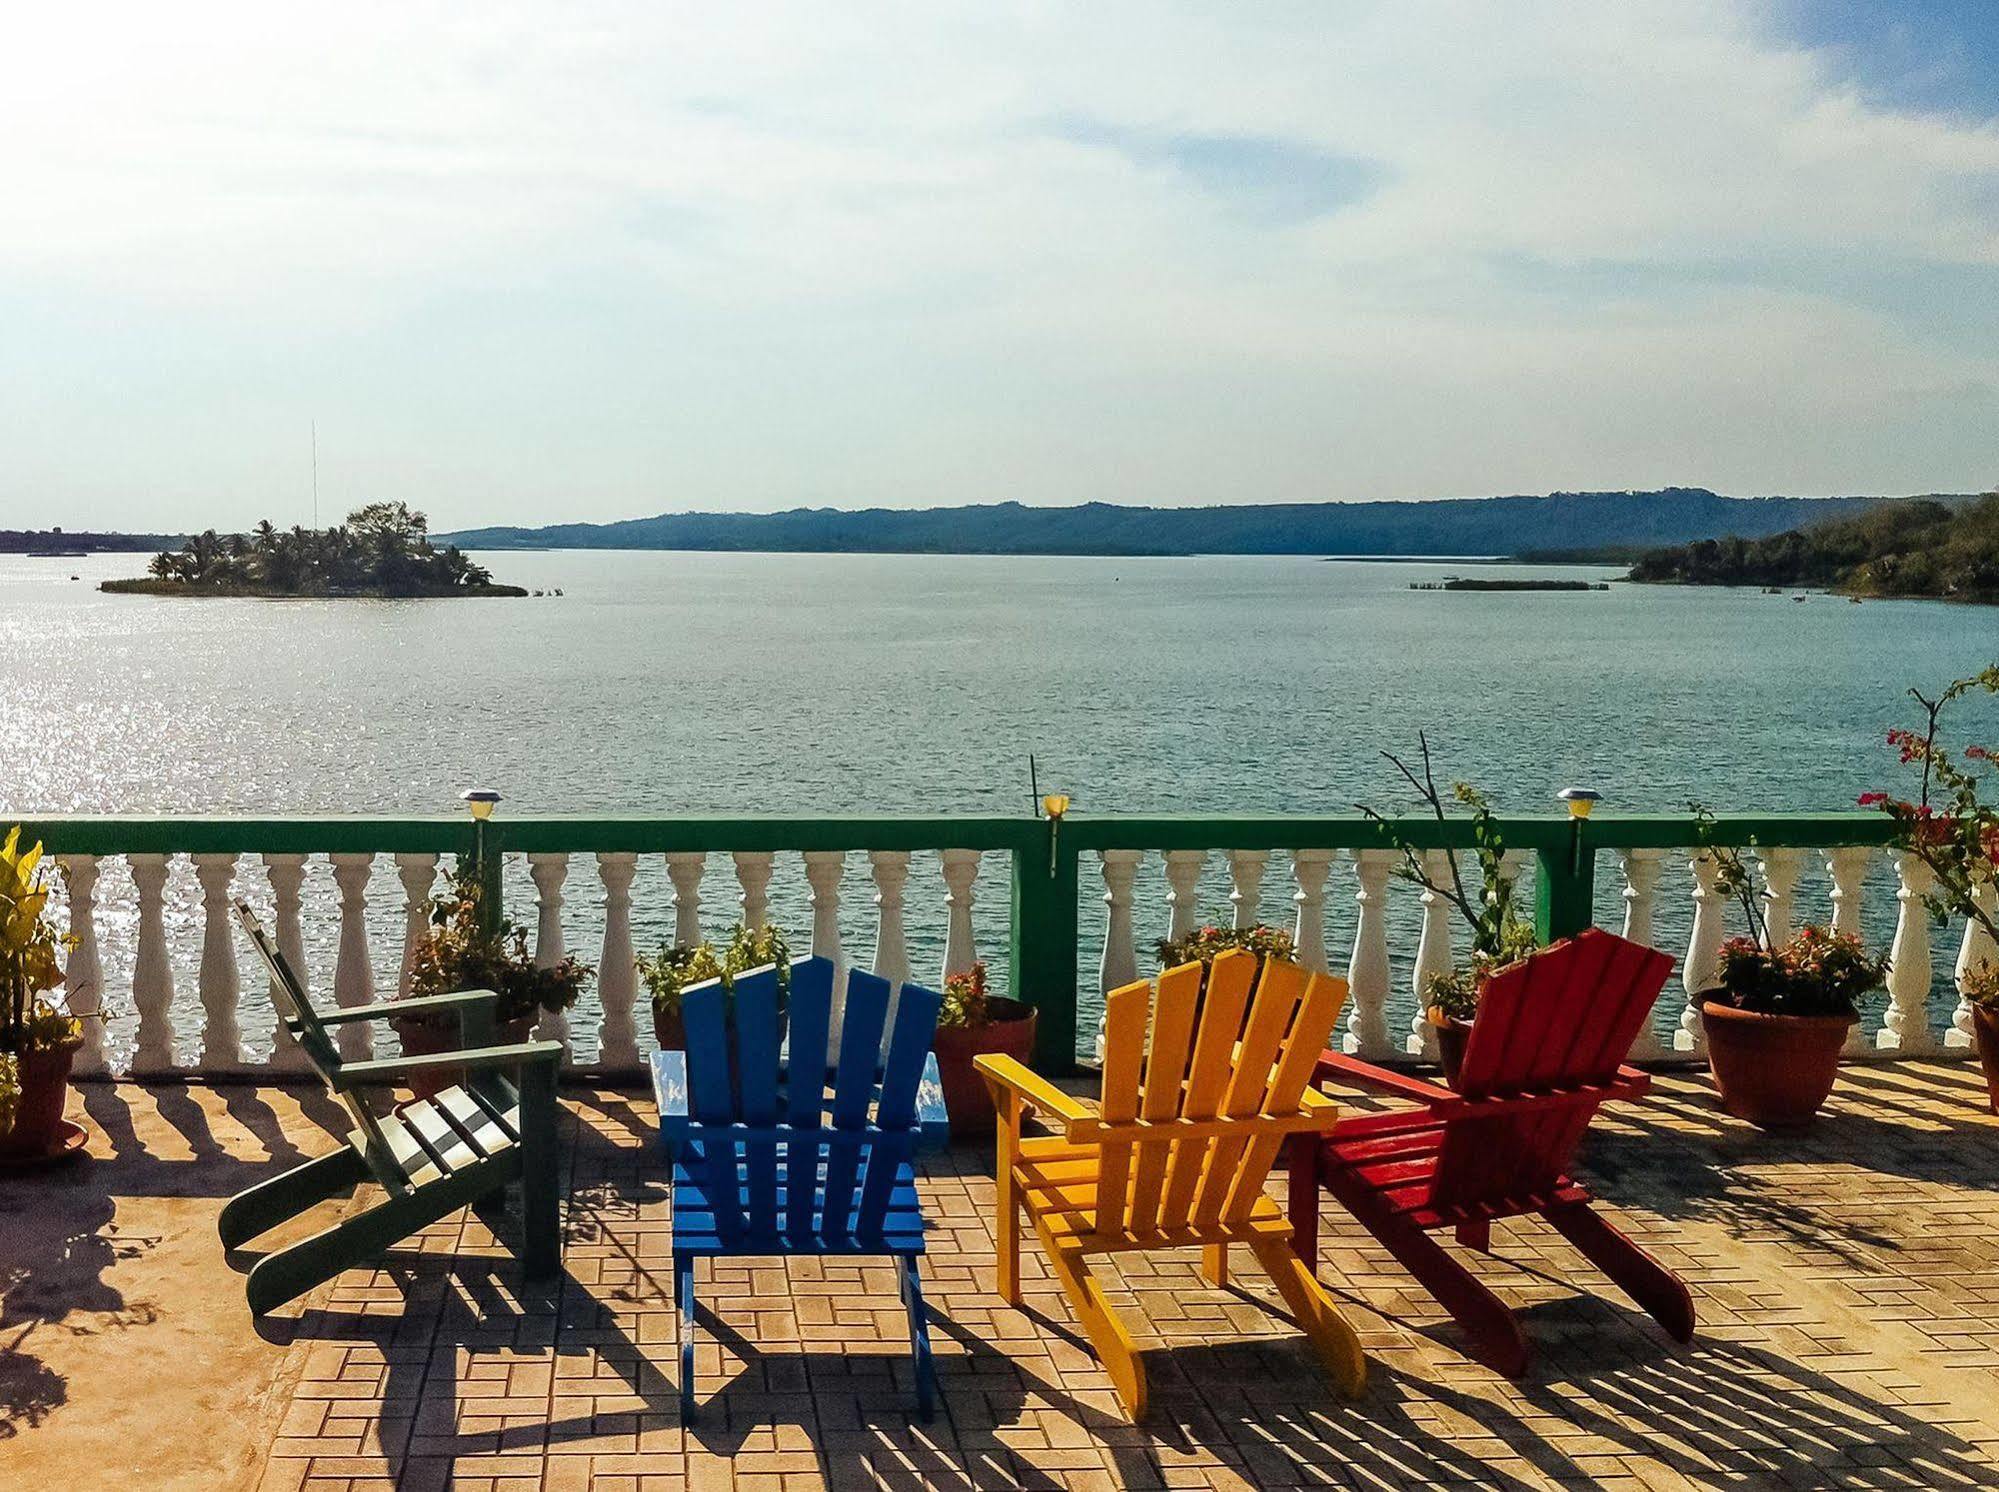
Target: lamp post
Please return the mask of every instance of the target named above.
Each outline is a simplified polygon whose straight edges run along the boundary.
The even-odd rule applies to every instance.
[[[497,930],[502,915],[501,900],[502,894],[499,857],[488,852],[487,823],[503,796],[498,791],[484,788],[472,788],[460,795],[473,820],[473,839],[472,858],[474,874],[481,888],[478,913],[481,928],[489,934]]]
[[[1554,846],[1539,852],[1536,882],[1536,934],[1543,944],[1580,932],[1593,921],[1594,879],[1594,855],[1585,842],[1584,824],[1603,795],[1592,789],[1571,786],[1556,794],[1569,813],[1570,843],[1566,857]]]
[[[1068,794],[1052,793],[1040,798],[1041,807],[1050,824],[1050,850],[1049,873],[1052,880],[1057,872],[1057,845],[1060,824],[1070,805],[1071,800]]]

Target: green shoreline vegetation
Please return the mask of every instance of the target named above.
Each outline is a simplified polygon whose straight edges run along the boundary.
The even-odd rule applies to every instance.
[[[349,513],[345,524],[320,531],[298,527],[282,532],[266,519],[248,534],[218,535],[212,528],[189,539],[179,550],[162,550],[149,562],[147,577],[101,581],[99,589],[108,593],[216,597],[410,599],[527,596],[524,588],[494,583],[490,572],[451,544],[439,549],[429,538],[427,517],[402,502],[378,502]]]
[[[1627,579],[1638,583],[1728,586],[1798,587],[1828,590],[1857,597],[1941,599],[1980,604],[1999,604],[1999,491],[1959,504],[1914,499],[1880,506],[1857,515],[1762,538],[1709,539],[1648,552],[1634,563]]]

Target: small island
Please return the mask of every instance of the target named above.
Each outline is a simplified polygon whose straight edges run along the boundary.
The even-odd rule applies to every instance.
[[[1914,499],[1880,505],[1857,515],[1757,539],[1722,538],[1649,551],[1634,563],[1628,579],[1643,583],[1825,589],[1854,597],[1930,598],[1999,605],[1999,491],[1956,503]]]
[[[402,502],[377,502],[350,513],[343,525],[319,531],[296,526],[284,532],[265,519],[248,534],[218,535],[212,528],[189,539],[181,548],[156,553],[144,578],[101,581],[100,591],[129,594],[281,598],[369,598],[522,597],[529,593],[521,587],[494,583],[489,571],[454,546],[436,547],[429,537],[427,517]]]

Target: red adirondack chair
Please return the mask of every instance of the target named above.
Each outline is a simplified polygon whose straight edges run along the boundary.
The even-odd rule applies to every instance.
[[[1648,1088],[1648,1076],[1622,1062],[1673,966],[1669,956],[1593,928],[1532,956],[1488,982],[1467,1047],[1458,1092],[1326,1051],[1315,1079],[1340,1080],[1417,1101],[1423,1107],[1342,1119],[1329,1137],[1300,1137],[1290,1152],[1290,1210],[1297,1251],[1310,1267],[1316,1260],[1319,1188],[1327,1189],[1444,1305],[1472,1337],[1474,1355],[1501,1373],[1519,1377],[1528,1362],[1528,1345],[1510,1309],[1426,1234],[1450,1226],[1462,1245],[1487,1252],[1492,1220],[1535,1213],[1542,1217],[1680,1341],[1690,1341],[1695,1323],[1691,1297],[1679,1279],[1591,1209],[1592,1196],[1565,1170],[1596,1109],[1607,1099],[1636,1097]]]

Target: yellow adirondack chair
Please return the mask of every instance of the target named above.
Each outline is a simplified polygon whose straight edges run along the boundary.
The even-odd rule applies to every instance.
[[[1287,1135],[1331,1128],[1337,1106],[1307,1085],[1348,991],[1345,982],[1272,958],[1257,982],[1255,954],[1233,950],[1216,957],[1203,1001],[1198,963],[1162,973],[1155,1006],[1150,984],[1137,981],[1108,995],[1102,1096],[1095,1106],[1065,1094],[1012,1058],[987,1054],[976,1059],[998,1107],[998,1288],[1008,1303],[1019,1303],[1019,1212],[1031,1219],[1064,1292],[1134,1421],[1145,1414],[1147,1381],[1131,1337],[1086,1266],[1088,1255],[1202,1246],[1204,1275],[1217,1286],[1227,1281],[1227,1247],[1245,1243],[1270,1276],[1342,1391],[1358,1394],[1366,1367],[1357,1337],[1293,1247],[1291,1223],[1262,1188]],[[1023,1138],[1020,1125],[1031,1109],[1063,1132],[1055,1138]]]

